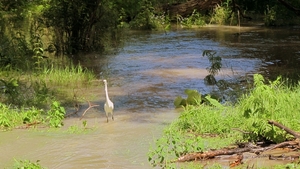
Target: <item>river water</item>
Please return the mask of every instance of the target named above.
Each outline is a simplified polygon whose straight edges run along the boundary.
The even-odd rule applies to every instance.
[[[15,130],[1,133],[0,148],[2,152],[0,156],[0,168],[11,167],[15,159],[27,159],[33,162],[39,160],[42,166],[53,169],[82,168],[151,168],[147,160],[147,154],[149,147],[162,133],[164,127],[179,116],[180,110],[174,110],[173,101],[177,96],[184,96],[184,89],[195,89],[204,94],[218,90],[218,87],[205,85],[203,79],[208,74],[209,60],[201,55],[204,50],[214,50],[222,59],[222,70],[216,77],[217,80],[233,81],[238,82],[242,79],[251,77],[254,73],[261,73],[270,78],[274,78],[280,73],[288,77],[296,77],[299,70],[298,65],[299,58],[300,34],[299,28],[269,29],[258,27],[207,27],[195,30],[174,29],[168,32],[151,32],[129,31],[124,36],[122,46],[112,54],[101,56],[95,53],[87,55],[84,64],[98,73],[100,79],[107,79],[110,98],[115,103],[115,120],[107,123],[103,107],[105,97],[102,83],[87,92],[97,99],[94,103],[101,106],[90,109],[81,121],[77,117],[67,118],[64,122],[64,127],[59,130]],[[82,126],[82,120],[87,120],[88,133],[72,134],[66,132],[70,126]],[[83,103],[82,113],[88,105]]]

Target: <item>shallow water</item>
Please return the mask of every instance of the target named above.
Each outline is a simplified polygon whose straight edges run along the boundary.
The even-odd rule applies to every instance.
[[[280,72],[285,72],[289,75],[298,71],[298,67],[294,65],[299,55],[299,31],[293,28],[277,30],[255,27],[237,28],[233,27],[209,27],[196,30],[174,30],[166,33],[162,32],[147,32],[131,31],[126,33],[122,47],[113,54],[102,57],[94,53],[86,55],[86,59],[81,63],[99,72],[99,78],[108,80],[109,95],[115,106],[115,121],[106,122],[103,105],[105,97],[102,84],[88,91],[82,91],[91,93],[91,97],[96,98],[94,103],[101,106],[90,109],[84,117],[91,131],[80,134],[70,134],[65,132],[69,126],[74,125],[83,126],[78,117],[66,118],[64,127],[60,131],[34,130],[15,130],[1,133],[0,148],[2,152],[0,156],[0,168],[12,166],[14,158],[19,159],[27,159],[33,161],[39,160],[44,167],[55,168],[151,168],[147,161],[147,154],[150,144],[162,134],[162,129],[179,115],[179,111],[174,109],[173,104],[174,98],[179,95],[185,97],[184,90],[188,88],[197,90],[204,94],[219,89],[215,86],[205,86],[203,79],[208,73],[206,69],[209,65],[208,59],[202,56],[203,50],[216,50],[223,60],[223,66],[220,74],[216,76],[217,79],[234,80],[246,76],[250,77],[254,73],[259,72],[271,77]],[[87,108],[87,104],[83,103],[82,112]],[[291,65],[287,60],[294,60]]]

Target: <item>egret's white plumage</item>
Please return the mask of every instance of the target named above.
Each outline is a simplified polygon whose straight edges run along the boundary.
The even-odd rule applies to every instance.
[[[105,87],[106,101],[104,105],[104,109],[106,114],[107,120],[108,123],[108,117],[109,113],[111,114],[112,118],[112,120],[114,120],[113,113],[114,106],[113,102],[109,99],[107,85],[107,81],[105,80],[103,80]]]

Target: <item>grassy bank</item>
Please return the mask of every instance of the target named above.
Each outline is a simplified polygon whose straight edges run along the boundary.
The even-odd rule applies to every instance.
[[[149,160],[153,166],[159,166],[173,169],[176,165],[172,161],[185,154],[193,152],[201,152],[230,146],[240,142],[256,142],[264,139],[274,143],[279,143],[284,141],[293,139],[293,137],[282,130],[268,124],[268,120],[274,120],[296,131],[300,131],[299,116],[300,86],[291,87],[287,87],[280,78],[272,82],[265,82],[264,78],[260,75],[254,75],[254,89],[249,93],[240,98],[238,103],[234,105],[228,104],[222,105],[210,98],[210,105],[204,104],[193,106],[187,106],[181,114],[179,118],[166,128],[163,136],[156,141],[154,146],[152,146],[149,152]]]
[[[1,80],[0,81],[1,92],[0,119],[0,130],[9,130],[18,127],[29,127],[37,125],[44,125],[52,127],[60,127],[64,118],[65,112],[64,106],[70,106],[76,103],[82,102],[87,95],[82,92],[77,92],[82,90],[91,87],[96,78],[93,72],[86,70],[80,66],[58,67],[52,66],[45,68],[42,71],[26,72],[25,73],[17,70],[1,70],[0,73]]]

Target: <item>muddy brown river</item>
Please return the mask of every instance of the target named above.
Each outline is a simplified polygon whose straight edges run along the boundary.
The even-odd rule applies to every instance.
[[[300,28],[268,29],[261,27],[207,27],[195,30],[174,29],[168,32],[151,32],[129,31],[124,35],[123,46],[114,53],[103,57],[97,54],[90,54],[86,57],[95,58],[84,63],[99,73],[99,79],[107,79],[110,98],[115,103],[115,120],[107,123],[103,107],[105,97],[102,83],[90,91],[91,97],[96,98],[94,103],[101,105],[92,109],[83,117],[87,122],[88,131],[84,133],[70,133],[66,132],[70,126],[82,126],[82,121],[75,117],[66,119],[64,128],[57,130],[42,130],[38,129],[22,130],[15,130],[7,132],[1,132],[0,149],[0,168],[11,168],[15,159],[26,159],[34,162],[39,160],[42,166],[53,169],[84,168],[98,168],[129,169],[152,168],[147,161],[147,155],[149,147],[162,133],[165,126],[178,117],[180,110],[174,110],[173,101],[176,96],[184,96],[184,89],[195,89],[204,94],[219,89],[215,86],[205,86],[203,79],[208,73],[209,60],[201,55],[204,50],[217,50],[217,55],[222,56],[222,70],[216,77],[217,80],[237,81],[241,78],[248,77],[258,72],[263,74],[270,78],[274,78],[280,73],[288,77],[297,77],[299,70],[298,66],[300,51]],[[83,111],[88,105],[84,103]]]

